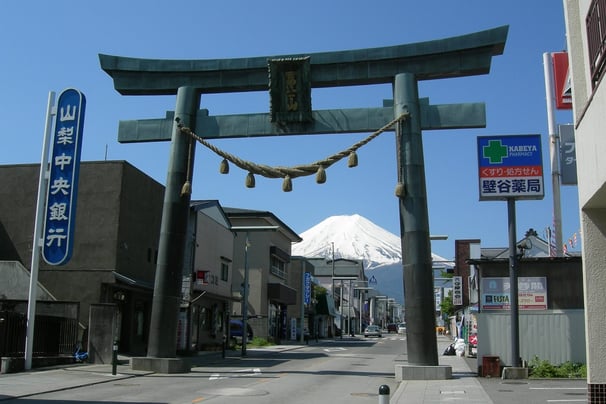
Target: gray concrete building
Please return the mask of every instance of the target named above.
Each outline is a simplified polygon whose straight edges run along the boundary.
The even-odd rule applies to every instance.
[[[233,296],[239,296],[243,287],[246,269],[248,269],[249,288],[248,311],[248,320],[254,331],[254,335],[275,342],[289,338],[291,323],[288,313],[288,306],[296,305],[299,283],[293,285],[289,280],[291,269],[291,243],[301,242],[301,237],[271,212],[234,208],[224,208],[225,212],[232,225],[232,229],[238,228],[247,230],[235,230],[234,249]],[[242,319],[242,305],[234,305],[232,309],[232,317]],[[274,230],[266,228],[274,226]]]
[[[115,305],[120,320],[117,335],[120,341],[120,350],[136,354],[145,354],[164,191],[163,186],[125,161],[104,161],[100,162],[85,162],[81,165],[74,237],[74,251],[70,261],[60,266],[50,266],[41,259],[38,278],[39,283],[55,300],[80,302],[79,320],[81,336],[86,342],[90,304],[105,303]],[[20,165],[0,166],[0,260],[16,262],[27,269],[31,268],[32,246],[40,164],[24,164]],[[0,264],[0,289],[8,284],[4,279],[11,273],[6,269],[14,264]],[[28,288],[19,290],[20,298],[27,299]],[[28,276],[22,271],[20,276]]]

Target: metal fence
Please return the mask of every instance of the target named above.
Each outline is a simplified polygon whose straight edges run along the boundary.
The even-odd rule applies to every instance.
[[[72,355],[78,341],[78,320],[79,304],[72,302],[46,302],[40,301],[36,303],[37,311],[35,319],[33,350],[33,357]],[[5,300],[0,300],[0,357],[24,357],[27,328],[27,301]]]

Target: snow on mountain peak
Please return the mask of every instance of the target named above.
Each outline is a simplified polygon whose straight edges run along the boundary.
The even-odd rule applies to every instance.
[[[332,258],[334,244],[334,258],[363,259],[364,269],[373,269],[381,266],[394,264],[402,262],[401,249],[401,242],[399,237],[376,225],[367,219],[357,214],[343,215],[329,217],[300,235],[303,241],[292,245],[292,255],[315,257]]]

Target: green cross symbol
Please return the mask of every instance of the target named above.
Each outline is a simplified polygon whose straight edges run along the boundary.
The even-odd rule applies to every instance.
[[[483,146],[483,157],[489,159],[490,164],[498,164],[502,163],[503,158],[507,157],[508,155],[507,147],[502,145],[501,140],[490,140],[488,146]]]

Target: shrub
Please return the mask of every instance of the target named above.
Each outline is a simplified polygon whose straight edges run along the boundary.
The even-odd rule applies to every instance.
[[[550,363],[546,360],[542,360],[536,355],[529,363],[529,378],[586,378],[586,365],[578,363],[574,363],[569,361],[557,366]]]
[[[266,339],[258,337],[254,337],[252,341],[251,340],[250,345],[259,346],[265,346],[274,345],[274,344],[267,341]]]

